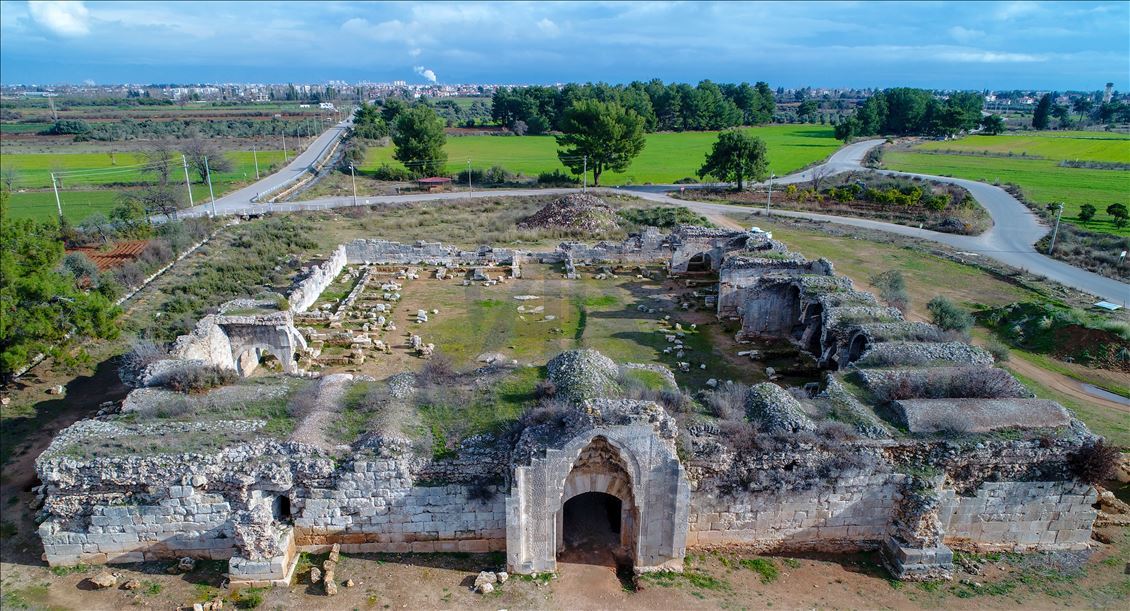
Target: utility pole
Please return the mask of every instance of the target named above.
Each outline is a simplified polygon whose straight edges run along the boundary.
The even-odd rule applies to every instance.
[[[582,186],[582,191],[583,193],[587,192],[587,155],[583,155],[583,172],[582,177],[583,181]]]
[[[353,205],[356,206],[357,204],[357,196],[355,176],[354,164],[350,162],[350,166],[351,175],[353,190]]]
[[[259,168],[257,160],[257,151],[255,146],[253,144],[253,156],[255,167],[256,176],[256,180],[259,180],[260,178]]]
[[[285,138],[285,126],[284,126],[282,134],[282,140],[284,155],[284,164],[288,162],[288,159]]]
[[[61,206],[61,202],[58,190],[57,185],[56,177],[54,172],[51,173],[52,184],[57,205],[58,213],[61,222],[63,217]]]
[[[772,181],[775,177],[775,174],[771,173],[769,180],[768,187],[767,201],[766,206],[766,216],[770,216],[770,210],[772,190]]]
[[[1058,211],[1055,228],[1054,228],[1047,255],[1051,256],[1053,251],[1063,210],[1065,205],[1061,202],[1057,204]]]
[[[188,192],[188,196],[190,203],[190,208],[194,206],[193,196],[192,195],[190,178],[185,155],[182,155],[182,161],[186,182],[186,187]]]
[[[467,171],[468,185],[468,189],[469,195],[472,191],[472,176],[471,161],[469,158],[467,161]]]
[[[206,168],[206,173],[210,196],[211,200],[212,212],[213,217],[217,216],[214,195],[209,167],[207,157],[204,157],[205,164]]]

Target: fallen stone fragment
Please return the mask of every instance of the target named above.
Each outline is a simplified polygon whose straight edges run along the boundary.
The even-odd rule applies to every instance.
[[[88,579],[89,581],[96,589],[105,589],[113,587],[117,582],[117,577],[108,571],[102,571]]]

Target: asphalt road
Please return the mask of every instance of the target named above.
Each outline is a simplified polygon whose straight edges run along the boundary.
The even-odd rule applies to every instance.
[[[346,134],[351,124],[350,119],[337,124],[324,132],[301,153],[280,170],[254,183],[216,199],[214,210],[211,203],[207,202],[179,212],[180,216],[204,216],[213,214],[222,215],[239,214],[254,205],[253,199],[259,194],[273,192],[298,179],[338,140]]]
[[[886,171],[888,175],[916,176],[958,185],[968,189],[993,218],[993,227],[979,236],[961,236],[879,221],[792,211],[771,211],[776,215],[811,219],[876,230],[942,243],[966,253],[982,256],[1049,279],[1120,305],[1130,308],[1130,285],[1074,267],[1036,252],[1032,245],[1050,230],[1035,214],[1004,190],[994,186],[970,180]],[[294,180],[345,132],[349,122],[343,122],[324,133],[298,157],[277,173],[217,200],[216,211],[220,215],[267,211],[282,212],[407,202],[459,200],[469,198],[566,194],[579,189],[517,189],[359,197],[356,203],[351,197],[271,204],[253,204],[252,197]],[[868,151],[884,142],[881,138],[849,144],[832,155],[825,163],[794,174],[774,179],[774,185],[809,182],[817,171],[827,175],[863,169],[862,160]],[[664,194],[681,186],[677,185],[651,185],[643,187],[619,189],[649,200],[714,214],[741,211],[743,207],[675,199]],[[191,214],[211,214],[210,203],[181,212]]]

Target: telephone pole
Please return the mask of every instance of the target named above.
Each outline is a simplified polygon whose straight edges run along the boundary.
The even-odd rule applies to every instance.
[[[205,166],[207,179],[211,201],[212,211],[212,215],[213,217],[217,216],[216,210],[216,206],[214,196],[211,177],[207,157],[204,157]]]
[[[1048,250],[1048,256],[1051,256],[1053,251],[1063,210],[1065,205],[1061,202],[1057,204],[1058,211],[1055,226]]]
[[[260,178],[259,168],[257,160],[257,151],[255,146],[253,144],[253,156],[255,167],[256,176],[256,180],[259,180]]]
[[[284,164],[288,162],[288,158],[285,139],[285,125],[282,134],[282,140],[284,155]]]
[[[57,205],[58,213],[61,222],[63,217],[61,206],[61,202],[58,190],[57,185],[56,177],[54,172],[51,173],[52,184]]]
[[[583,158],[582,191],[583,193],[587,192],[587,155],[584,155]]]
[[[352,183],[353,191],[353,205],[356,206],[357,204],[357,196],[355,176],[354,165],[352,162],[349,167],[350,167]]]
[[[471,161],[469,158],[467,161],[467,171],[468,185],[468,189],[469,195],[472,191],[472,176]]]
[[[193,195],[192,195],[190,178],[185,155],[182,155],[182,161],[186,182],[186,187],[188,192],[188,196],[190,204],[190,208],[194,206]]]
[[[775,174],[771,173],[768,184],[768,190],[766,208],[766,215],[769,216],[770,214],[770,210],[772,190],[772,181],[775,177]]]

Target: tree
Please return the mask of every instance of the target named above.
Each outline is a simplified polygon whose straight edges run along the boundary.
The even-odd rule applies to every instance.
[[[702,178],[709,174],[727,182],[735,182],[738,190],[743,189],[745,177],[759,182],[768,176],[766,144],[758,137],[752,136],[737,128],[726,130],[720,133],[711,150],[706,156],[704,163],[696,173]]]
[[[9,193],[14,189],[14,184],[20,180],[20,176],[18,171],[12,164],[7,166],[3,166],[1,171],[0,179]]]
[[[860,122],[856,117],[852,116],[836,125],[834,129],[834,134],[835,138],[842,141],[846,144],[862,132],[862,127]]]
[[[121,311],[102,292],[81,290],[76,286],[75,278],[61,269],[64,252],[57,224],[27,219],[11,219],[8,209],[8,194],[0,191],[0,215],[5,220],[0,225],[0,276],[5,280],[0,285],[0,375],[7,376],[27,365],[36,354],[51,352],[70,336],[74,341],[89,338],[113,338],[119,333],[115,321]]]
[[[1073,110],[1078,114],[1080,122],[1082,121],[1086,115],[1090,112],[1093,107],[1093,100],[1086,96],[1081,96],[1074,99],[1072,103]]]
[[[1085,203],[1080,206],[1078,217],[1082,222],[1087,223],[1093,219],[1097,211],[1096,207],[1093,204]]]
[[[1070,110],[1067,105],[1056,104],[1052,107],[1051,114],[1060,121],[1060,128],[1067,127],[1070,123]]]
[[[428,106],[420,105],[401,112],[396,119],[394,134],[392,138],[395,148],[394,157],[416,175],[424,176],[437,175],[444,171],[447,161],[447,154],[444,148],[446,141],[444,130],[444,121]]]
[[[1042,96],[1037,105],[1033,115],[1032,123],[1032,127],[1038,130],[1043,130],[1048,129],[1052,103],[1052,95],[1048,93]]]
[[[603,102],[595,100],[580,100],[566,110],[562,122],[563,135],[556,137],[559,160],[576,174],[582,173],[586,165],[593,172],[594,186],[598,186],[600,175],[606,170],[621,172],[627,169],[635,157],[643,150],[645,143],[642,118],[632,110],[628,110],[615,102]]]
[[[982,118],[981,123],[984,133],[988,135],[998,135],[1004,132],[1005,126],[1003,118],[999,115],[993,114]]]
[[[940,296],[928,301],[927,308],[931,315],[933,324],[946,331],[955,331],[966,334],[972,326],[973,321],[971,316],[948,299]]]
[[[160,186],[167,186],[170,180],[175,154],[171,141],[165,137],[151,142],[142,154],[146,165],[141,171],[154,175]]]
[[[1106,209],[1107,214],[1113,217],[1113,222],[1116,227],[1120,229],[1127,225],[1128,220],[1130,220],[1130,211],[1125,204],[1115,203],[1108,206]]]
[[[194,137],[185,141],[182,145],[183,152],[188,165],[199,177],[201,183],[206,183],[208,178],[208,172],[224,172],[231,171],[234,167],[230,160],[224,155],[213,141],[200,137]]]

